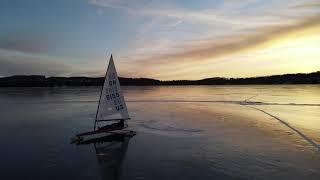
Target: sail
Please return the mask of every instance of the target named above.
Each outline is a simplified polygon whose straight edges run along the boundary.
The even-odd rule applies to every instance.
[[[113,118],[119,117],[119,114],[121,119],[128,119],[129,117],[127,109],[125,102],[124,97],[121,91],[120,85],[115,67],[112,55],[111,56],[106,74],[104,83],[99,103],[97,114],[97,120],[107,120]]]

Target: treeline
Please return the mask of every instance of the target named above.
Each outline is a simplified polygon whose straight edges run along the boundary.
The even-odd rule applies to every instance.
[[[260,77],[242,78],[225,78],[217,77],[191,81],[193,80],[183,80],[167,81],[163,81],[162,84],[167,85],[240,85],[261,84],[320,84],[320,71],[316,71],[318,72],[308,73],[288,74],[280,75],[264,76]]]
[[[292,74],[278,75],[258,77],[246,78],[222,78],[218,77],[199,80],[185,80],[163,81],[153,79],[143,78],[119,78],[121,85],[130,86],[145,86],[149,85],[153,86],[164,85],[238,85],[261,84],[320,84],[320,71],[306,74],[301,73],[297,74]],[[13,76],[0,78],[0,87],[44,87],[67,86],[101,86],[104,81],[103,77],[92,78],[94,77],[47,77],[39,75],[17,75]]]
[[[17,75],[13,76],[0,78],[0,87],[46,87],[67,86],[100,86],[102,85],[104,81],[104,77],[47,77],[40,75]],[[121,85],[134,85],[138,86],[149,85],[160,85],[160,81],[158,80],[151,79],[145,78],[125,78],[119,77],[119,82],[120,80]]]

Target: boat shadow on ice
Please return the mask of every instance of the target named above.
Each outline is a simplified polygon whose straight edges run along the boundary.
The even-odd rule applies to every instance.
[[[133,137],[126,137],[120,141],[114,141],[110,143],[95,143],[94,146],[99,167],[99,171],[100,173],[101,179],[110,180],[115,180],[120,179],[122,172],[122,163],[123,161],[128,148],[129,140]]]
[[[129,131],[130,135],[126,134],[113,134],[97,138],[87,139],[89,140],[84,141],[78,145],[93,145],[94,147],[95,152],[97,160],[99,171],[99,172],[101,179],[110,180],[117,180],[121,178],[122,172],[122,165],[125,155],[127,151],[129,142],[132,137],[137,134],[133,131]]]

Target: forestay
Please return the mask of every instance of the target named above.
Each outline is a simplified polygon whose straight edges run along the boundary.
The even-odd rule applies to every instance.
[[[123,95],[121,91],[120,85],[115,67],[112,55],[111,56],[106,74],[104,83],[99,103],[97,114],[97,119],[95,120],[112,120],[112,117],[114,117],[118,115],[122,119],[128,119],[129,117],[127,109]]]

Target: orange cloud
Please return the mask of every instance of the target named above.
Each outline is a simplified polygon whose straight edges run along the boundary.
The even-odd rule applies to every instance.
[[[150,56],[146,58],[135,58],[134,67],[136,76],[147,76],[157,78],[162,78],[169,79],[168,75],[170,74],[178,68],[185,73],[188,73],[188,69],[214,61],[216,59],[220,59],[234,54],[248,52],[257,49],[262,49],[271,46],[275,43],[283,40],[295,34],[320,25],[320,15],[316,15],[311,17],[307,17],[302,20],[280,26],[272,26],[253,30],[256,32],[252,34],[252,30],[247,32],[223,38],[217,41],[210,39],[204,42],[194,42],[186,46],[181,46],[172,52]],[[169,73],[166,76],[165,73]],[[170,78],[174,80],[174,77]],[[129,72],[128,73],[133,74]]]

